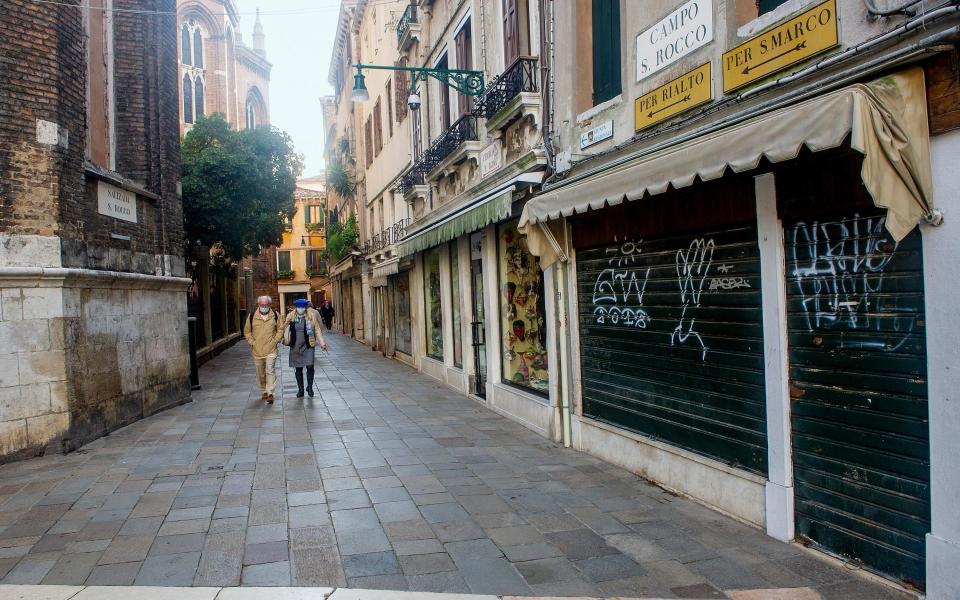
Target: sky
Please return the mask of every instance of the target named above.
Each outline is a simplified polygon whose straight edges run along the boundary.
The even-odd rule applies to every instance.
[[[291,136],[298,152],[304,155],[304,177],[316,175],[323,170],[323,127],[320,97],[334,93],[327,79],[340,0],[236,0],[240,14],[240,29],[245,45],[252,46],[252,36],[256,9],[262,10],[261,20],[265,30],[267,59],[273,64],[270,89],[270,107],[271,123]]]

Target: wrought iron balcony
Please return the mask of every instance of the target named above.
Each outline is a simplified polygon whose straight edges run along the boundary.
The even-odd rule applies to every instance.
[[[458,120],[440,136],[436,139],[418,163],[424,173],[430,172],[455,152],[465,142],[478,140],[478,130],[477,117],[468,113]]]
[[[374,253],[384,249],[400,240],[406,233],[412,222],[412,219],[401,219],[394,224],[375,235],[362,246],[361,251],[365,254]]]
[[[488,119],[494,116],[508,106],[508,104],[522,92],[538,93],[537,58],[519,57],[514,63],[487,85],[486,90],[476,103],[476,114]]]
[[[397,38],[399,47],[405,50],[414,26],[418,24],[418,18],[416,5],[412,3],[408,5],[399,19],[396,28]]]
[[[421,166],[417,163],[406,173],[398,180],[394,188],[394,192],[399,194],[405,197],[415,186],[420,186],[425,185],[425,181],[424,172],[417,167]]]

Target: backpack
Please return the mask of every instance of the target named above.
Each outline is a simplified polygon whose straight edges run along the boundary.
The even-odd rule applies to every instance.
[[[252,336],[253,329],[252,327],[255,311],[252,311],[248,318],[248,326]],[[279,321],[279,314],[276,310],[272,310],[273,313],[276,320]]]

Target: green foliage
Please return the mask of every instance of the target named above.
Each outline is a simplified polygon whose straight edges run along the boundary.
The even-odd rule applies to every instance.
[[[294,194],[297,179],[303,168],[302,157],[295,152],[292,141],[286,133],[267,127],[234,131],[221,114],[199,118],[185,137],[182,146],[182,190],[185,233],[190,243],[208,246],[220,246],[226,257],[235,260],[258,253],[262,247],[279,245],[284,227],[284,218],[292,216],[295,211]]]
[[[327,167],[326,176],[326,180],[328,184],[340,197],[345,198],[351,197],[354,191],[355,185],[352,177],[345,167],[342,158],[337,157],[331,159]]]
[[[293,270],[280,270],[277,274],[277,279],[291,279],[294,277],[295,273]]]
[[[358,239],[358,235],[356,219],[354,215],[350,215],[346,222],[342,224],[336,223],[329,225],[327,231],[327,239],[326,250],[331,261],[339,261],[354,248]]]

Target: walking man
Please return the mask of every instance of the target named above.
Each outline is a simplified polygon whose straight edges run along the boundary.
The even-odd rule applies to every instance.
[[[251,314],[244,326],[244,337],[250,346],[254,361],[259,385],[262,394],[260,398],[270,404],[274,403],[274,390],[276,382],[276,370],[277,346],[283,337],[283,321],[278,312],[271,309],[272,299],[268,296],[260,296],[257,301],[257,311]]]
[[[327,351],[327,346],[319,329],[320,324],[316,317],[317,311],[310,308],[307,299],[297,299],[294,304],[296,310],[285,319],[283,339],[285,345],[289,346],[289,366],[295,369],[295,377],[298,387],[297,398],[304,398],[304,369],[306,369],[306,390],[310,397],[314,396],[313,384],[315,371],[315,347],[319,346],[323,351]]]
[[[328,300],[324,302],[324,303],[320,310],[320,315],[325,326],[328,331],[330,331],[332,327],[332,323],[335,312],[331,302]]]

